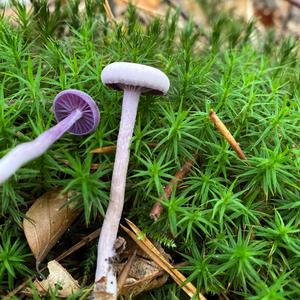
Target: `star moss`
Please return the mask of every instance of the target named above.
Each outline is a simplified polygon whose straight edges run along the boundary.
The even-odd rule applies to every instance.
[[[4,294],[26,278],[30,268],[35,263],[19,225],[27,208],[34,199],[58,185],[67,190],[75,190],[84,213],[56,250],[62,252],[70,247],[91,229],[86,230],[86,224],[96,229],[106,209],[114,158],[114,154],[92,155],[91,149],[116,144],[119,125],[122,94],[105,88],[100,81],[100,73],[104,66],[115,61],[129,61],[147,64],[162,69],[170,78],[171,88],[166,98],[143,96],[140,103],[130,157],[124,215],[128,217],[150,236],[165,245],[175,261],[187,261],[182,272],[206,295],[226,294],[232,299],[295,299],[300,293],[299,279],[300,261],[299,223],[300,219],[300,149],[300,73],[298,43],[292,38],[278,39],[272,31],[264,35],[254,32],[253,23],[247,24],[224,15],[214,15],[207,27],[198,27],[191,21],[178,25],[179,15],[171,12],[163,19],[154,18],[145,24],[135,9],[130,7],[121,21],[116,23],[108,21],[101,1],[87,1],[84,10],[79,13],[77,0],[61,7],[59,0],[51,13],[46,3],[34,1],[32,10],[28,11],[21,5],[15,5],[16,17],[12,23],[4,16],[0,16],[0,156],[4,155],[17,144],[34,139],[54,123],[50,105],[57,93],[68,88],[84,90],[96,100],[101,110],[101,121],[97,131],[90,136],[82,138],[66,135],[44,155],[20,169],[15,176],[0,187],[0,228],[3,233],[0,248],[0,294]],[[165,210],[160,219],[153,224],[148,213],[172,175],[196,153],[196,161],[189,175],[171,196],[170,200],[163,199]],[[65,266],[84,284],[92,284],[95,265],[95,246],[88,244],[90,255],[72,256],[64,261]],[[238,141],[248,159],[241,160],[215,129],[208,116],[210,109],[214,109]],[[184,299],[183,291],[171,281],[159,289],[145,293],[141,299]],[[49,259],[55,255],[53,250],[49,255]]]

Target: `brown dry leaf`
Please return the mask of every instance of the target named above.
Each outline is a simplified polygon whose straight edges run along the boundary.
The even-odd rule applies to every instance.
[[[121,226],[127,233],[138,245],[155,263],[169,274],[174,280],[186,293],[188,296],[192,297],[197,294],[197,290],[193,284],[189,282],[185,284],[186,280],[186,277],[167,261],[163,255],[160,252],[152,243],[138,228],[137,226],[130,221],[126,219],[126,223],[127,222],[131,229],[131,230],[121,225]],[[198,293],[197,298],[199,300],[207,300],[201,293]]]
[[[80,209],[75,209],[65,204],[72,195],[74,195],[74,192],[70,192],[66,194],[61,194],[61,189],[56,189],[46,193],[36,200],[27,212],[26,217],[23,222],[23,227],[26,238],[32,252],[36,259],[38,265],[44,258],[57,241],[77,217],[80,213]]]
[[[166,272],[165,272],[152,261],[145,259],[141,257],[134,258],[134,260],[130,270],[127,278],[123,286],[119,291],[119,294],[126,299],[132,299],[129,297],[136,296],[143,292],[153,289],[158,288],[165,284],[169,276]]]
[[[142,250],[138,246],[132,239],[126,239],[126,247],[123,252],[119,256],[119,261],[115,267],[119,275],[118,280],[118,294],[122,296],[125,299],[131,299],[132,296],[136,296],[141,293],[153,289],[158,288],[165,284],[168,278],[168,274],[159,266]],[[169,261],[170,257],[158,243],[156,246],[162,256]],[[128,264],[130,265],[128,270],[126,271]]]
[[[71,276],[67,270],[56,261],[52,260],[53,261],[48,262],[47,266],[49,271],[49,275],[45,280],[41,281],[35,280],[34,285],[41,296],[47,293],[49,289],[57,291],[56,296],[61,297],[67,297],[78,291],[80,288],[80,286],[76,280]],[[26,292],[30,292],[27,289]]]
[[[158,271],[148,276],[136,281],[129,283],[128,281],[121,290],[120,293],[124,299],[132,299],[132,297],[140,294],[146,291],[147,291],[158,288],[162,286],[167,282],[168,278],[169,277],[167,273],[163,271]]]

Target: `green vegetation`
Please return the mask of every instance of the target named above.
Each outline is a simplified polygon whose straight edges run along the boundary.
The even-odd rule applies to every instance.
[[[87,233],[98,227],[106,211],[114,154],[90,155],[92,148],[116,144],[121,108],[121,94],[103,87],[100,78],[101,70],[109,63],[116,61],[130,61],[148,64],[162,69],[171,79],[171,89],[166,97],[142,96],[139,108],[131,152],[124,214],[152,238],[161,242],[176,262],[185,261],[189,264],[182,267],[182,271],[207,297],[224,293],[231,299],[297,299],[300,294],[300,227],[300,68],[297,43],[291,38],[278,40],[272,31],[265,38],[253,33],[253,23],[245,24],[223,15],[215,16],[207,28],[198,28],[189,20],[181,30],[178,24],[178,14],[169,13],[164,20],[154,19],[147,26],[140,21],[136,12],[131,6],[122,22],[112,23],[105,16],[102,1],[89,0],[82,14],[78,12],[79,0],[60,7],[57,0],[55,11],[50,12],[45,3],[34,1],[34,9],[28,13],[22,5],[16,5],[17,18],[11,23],[4,16],[0,17],[0,158],[16,145],[33,139],[55,122],[50,108],[56,93],[68,88],[80,89],[91,95],[97,102],[101,111],[100,126],[94,134],[83,138],[66,135],[43,156],[20,169],[15,176],[0,187],[0,295],[4,294],[25,280],[34,269],[35,261],[28,248],[21,226],[22,218],[34,199],[58,185],[77,192],[84,212],[69,233],[55,249],[60,254]],[[162,192],[164,186],[187,159],[194,157],[197,152],[197,160],[189,175],[171,196],[170,200],[163,200],[165,211],[155,224],[149,217],[150,209]],[[89,285],[94,279],[96,240],[84,248],[85,255],[71,256],[62,262],[79,281]],[[239,142],[248,159],[241,160],[216,130],[208,117],[209,111],[213,108]],[[146,293],[139,299],[186,299],[184,293],[170,280],[164,287]],[[100,164],[96,171],[90,168],[92,164]],[[56,256],[51,251],[47,260]],[[149,143],[156,143],[155,147],[149,147]]]

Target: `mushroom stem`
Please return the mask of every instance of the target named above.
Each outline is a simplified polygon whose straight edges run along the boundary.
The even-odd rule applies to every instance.
[[[113,258],[115,255],[114,244],[117,237],[118,230],[124,203],[125,186],[129,160],[131,139],[132,137],[137,111],[139,99],[141,93],[140,90],[134,89],[125,89],[123,99],[120,127],[117,142],[117,146],[111,184],[110,200],[102,227],[101,234],[99,239],[98,248],[97,264],[95,282],[101,284],[106,292],[115,295],[117,294],[117,287],[115,271],[112,262]],[[97,286],[94,287],[97,291]]]
[[[1,184],[14,174],[21,166],[43,154],[52,144],[56,141],[67,131],[73,126],[75,122],[81,118],[82,112],[78,109],[76,109],[67,117],[61,121],[56,125],[38,136],[35,140],[18,145],[0,160],[0,184]]]

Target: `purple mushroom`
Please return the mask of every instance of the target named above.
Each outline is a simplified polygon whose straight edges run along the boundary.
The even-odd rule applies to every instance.
[[[103,83],[110,88],[124,91],[121,119],[117,142],[117,146],[112,177],[110,199],[105,218],[103,223],[98,246],[98,251],[97,266],[95,280],[95,292],[102,291],[112,295],[112,299],[116,297],[117,291],[116,278],[111,259],[115,256],[114,245],[116,239],[124,202],[125,187],[130,151],[130,146],[136,117],[139,100],[141,94],[147,94],[162,95],[166,94],[169,88],[170,84],[168,77],[161,71],[152,67],[139,64],[124,62],[115,62],[105,67],[102,72],[101,77]]]
[[[18,145],[0,160],[0,185],[11,176],[22,166],[28,162],[40,156],[56,141],[66,132],[76,135],[84,135],[94,131],[97,127],[100,120],[100,113],[96,104],[90,96],[82,91],[69,89],[61,92],[54,98],[53,109],[58,124],[38,136],[35,140]]]

